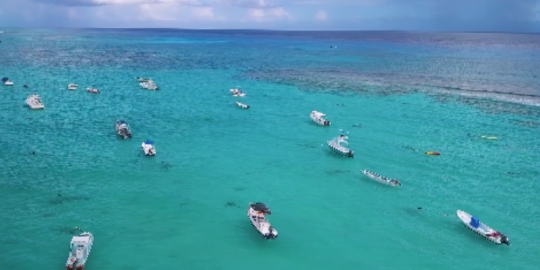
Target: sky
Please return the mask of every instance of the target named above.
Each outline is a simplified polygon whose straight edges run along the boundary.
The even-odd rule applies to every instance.
[[[540,32],[540,0],[0,0],[0,27],[48,27],[97,28],[178,28],[201,29],[265,29],[288,30],[399,30],[422,31],[478,31],[501,32]]]

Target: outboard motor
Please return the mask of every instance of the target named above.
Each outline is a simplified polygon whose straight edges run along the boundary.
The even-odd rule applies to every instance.
[[[349,157],[354,157],[354,152],[350,150],[349,151],[347,155]]]
[[[326,120],[324,122],[325,127],[326,126],[330,126],[330,121]]]
[[[502,234],[501,235],[501,243],[508,245],[510,245],[509,239],[506,235]]]

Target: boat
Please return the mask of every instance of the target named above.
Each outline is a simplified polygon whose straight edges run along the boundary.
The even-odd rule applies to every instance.
[[[73,84],[68,84],[68,90],[76,90],[78,86],[79,85],[75,84],[71,83]]]
[[[66,264],[66,270],[83,270],[90,254],[93,244],[93,239],[94,241],[93,235],[89,232],[84,232],[76,236],[73,236],[70,245],[70,250],[68,258]]]
[[[331,124],[331,122],[324,117],[326,116],[324,113],[313,110],[310,114],[310,118],[316,123],[323,126],[330,126]]]
[[[463,223],[463,225],[472,231],[488,240],[489,240],[497,244],[503,244],[510,245],[509,238],[505,235],[493,229],[481,222],[478,217],[473,216],[466,212],[458,209],[456,213],[458,217]]]
[[[331,150],[335,153],[348,157],[354,157],[354,151],[348,148],[348,136],[345,135],[343,131],[342,131],[339,136],[338,136],[327,142],[327,144]]]
[[[242,97],[246,96],[246,93],[241,90],[242,89],[232,88],[234,89],[230,89],[231,94],[234,96],[238,97]]]
[[[87,92],[95,94],[99,94],[100,92],[101,91],[96,88],[87,88]]]
[[[139,82],[146,82],[152,79],[148,78],[138,77],[135,79]]]
[[[401,184],[399,180],[397,179],[392,179],[381,175],[371,171],[365,169],[361,171],[363,173],[369,178],[376,181],[387,185],[394,186],[401,186]]]
[[[425,154],[428,155],[439,156],[440,154],[439,152],[431,151],[426,151]]]
[[[487,140],[495,140],[499,139],[495,136],[488,136],[484,135],[480,137]]]
[[[126,121],[122,120],[119,120],[115,122],[115,128],[117,132],[118,135],[124,139],[128,138],[132,138],[132,135],[130,131],[129,125]]]
[[[237,102],[235,102],[237,106],[242,108],[245,109],[249,109],[250,107],[249,105],[241,103],[236,101]]]
[[[39,95],[35,94],[31,94],[31,95],[27,97],[26,102],[31,109],[44,109],[45,106],[44,105]]]
[[[250,203],[248,208],[247,215],[252,224],[257,231],[262,235],[264,239],[275,239],[278,237],[278,233],[276,229],[272,227],[270,223],[266,217],[267,213],[269,216],[271,213],[270,209],[262,202],[258,202],[254,203]]]
[[[155,145],[154,147],[154,142],[150,140],[147,140],[142,143],[142,148],[146,156],[155,156],[156,152]]]
[[[10,80],[8,79],[10,78],[5,77],[3,79],[2,77],[2,82],[3,82],[5,86],[12,86],[15,84]]]
[[[150,90],[159,90],[159,88],[153,80],[149,80],[141,82],[138,84],[143,88]]]

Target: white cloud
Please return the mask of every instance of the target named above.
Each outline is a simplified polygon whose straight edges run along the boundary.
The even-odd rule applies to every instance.
[[[215,17],[212,7],[198,7],[193,9],[193,13],[192,14],[196,17],[204,19],[214,19]]]
[[[248,12],[249,18],[256,21],[268,21],[280,19],[292,19],[292,16],[285,10],[281,7],[276,7],[274,8],[264,9],[260,8],[250,9]]]
[[[128,5],[139,4],[143,5],[158,4],[169,4],[192,5],[200,5],[199,1],[195,0],[91,0],[91,3],[98,5]]]
[[[326,21],[328,19],[327,14],[325,11],[321,10],[316,14],[315,19],[319,21]]]

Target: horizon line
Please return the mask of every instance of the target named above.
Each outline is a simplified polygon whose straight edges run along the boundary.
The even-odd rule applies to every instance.
[[[384,30],[380,29],[379,30],[371,29],[326,29],[274,29],[252,28],[190,28],[168,27],[29,27],[19,26],[1,27],[0,25],[0,29],[75,29],[73,30],[80,29],[119,30],[176,30],[199,31],[255,31],[278,32],[301,32],[299,31],[308,32],[393,32],[426,33],[474,33],[478,34],[482,33],[521,34],[540,34],[540,32],[501,31],[469,30],[470,31],[448,30],[392,30],[388,29]]]

